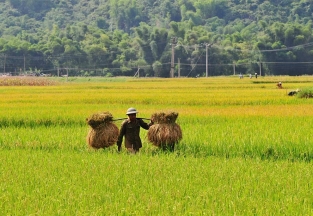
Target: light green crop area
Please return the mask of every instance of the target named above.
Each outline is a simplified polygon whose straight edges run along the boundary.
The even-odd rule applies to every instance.
[[[0,86],[0,215],[313,215],[313,171],[312,167],[313,151],[313,99],[304,99],[287,95],[290,90],[313,87],[313,76],[305,77],[262,77],[255,79],[231,77],[164,79],[100,78],[79,78],[64,80],[53,77],[53,85],[45,86]],[[97,111],[110,111],[116,119],[126,117],[125,112],[130,107],[135,107],[139,112],[138,117],[149,118],[155,112],[170,110],[180,113],[176,122],[180,126],[184,137],[175,147],[174,153],[163,152],[147,141],[147,131],[141,130],[143,147],[137,155],[128,154],[125,149],[118,154],[116,146],[96,151],[87,147],[86,138],[89,128],[85,119]],[[282,81],[284,89],[276,89],[277,81]],[[121,121],[114,122],[119,128]]]

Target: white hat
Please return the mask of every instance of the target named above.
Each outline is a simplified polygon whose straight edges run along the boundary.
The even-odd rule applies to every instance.
[[[126,113],[126,115],[133,114],[135,114],[139,112],[134,108],[132,107],[128,109]]]

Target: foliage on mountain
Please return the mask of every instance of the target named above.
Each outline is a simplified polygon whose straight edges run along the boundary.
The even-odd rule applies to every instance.
[[[291,75],[310,74],[311,60],[313,56],[312,22],[313,6],[313,0],[0,0],[0,73],[9,72],[13,73],[41,71],[55,75],[67,73],[71,75],[132,76],[139,71],[141,76],[157,76],[168,77],[171,65],[172,47],[175,55],[175,76],[179,71],[182,76],[204,75],[207,69],[210,75],[232,75],[234,67],[238,73],[253,73],[262,69],[263,74],[272,74],[276,75],[285,74]]]

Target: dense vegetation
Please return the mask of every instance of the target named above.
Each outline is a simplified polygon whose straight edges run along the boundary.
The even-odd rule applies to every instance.
[[[234,74],[234,67],[237,73],[253,73],[261,70],[263,74],[279,75],[284,74],[291,75],[312,74],[311,70],[313,53],[312,26],[313,0],[161,0],[17,0],[0,0],[0,72],[10,72],[14,74],[36,72],[50,73],[54,75],[67,73],[71,75],[99,75],[112,76],[123,75],[132,76],[139,70],[140,76],[159,76],[166,77],[170,76],[172,50],[171,46],[175,43],[175,75],[189,76],[204,75],[207,71],[209,75]]]
[[[184,216],[199,215],[313,215],[313,138],[313,114],[312,110],[313,100],[286,95],[289,90],[298,88],[302,91],[312,86],[313,76],[270,76],[246,79],[229,76],[219,76],[199,79],[187,78],[174,79],[156,78],[138,78],[116,77],[112,78],[94,77],[70,77],[66,78],[62,77],[8,77],[12,79],[21,79],[22,87],[10,82],[10,86],[0,86],[0,215],[92,215],[160,215],[165,216],[180,215]],[[175,147],[175,152],[163,152],[148,141],[146,130],[140,130],[143,146],[137,155],[128,154],[124,146],[119,154],[116,145],[103,150],[92,151],[85,142],[89,127],[85,119],[97,111],[110,111],[115,119],[126,116],[125,111],[134,105],[139,111],[138,117],[150,117],[153,113],[163,110],[173,110],[179,113],[177,121],[183,131],[183,138]],[[32,80],[39,80],[36,86],[26,85]],[[282,81],[284,89],[276,88],[277,81]],[[123,121],[114,121],[118,127]],[[0,83],[8,78],[0,77]],[[49,79],[55,85],[50,85]]]

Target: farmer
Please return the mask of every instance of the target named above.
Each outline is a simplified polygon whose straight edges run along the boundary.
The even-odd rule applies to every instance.
[[[124,139],[125,146],[128,151],[132,153],[137,153],[142,146],[142,144],[140,136],[140,127],[144,128],[144,129],[148,130],[149,128],[153,123],[152,120],[149,124],[145,123],[142,119],[138,119],[137,120],[136,115],[138,112],[136,109],[131,107],[127,110],[126,115],[128,115],[128,119],[124,120],[122,123],[117,143],[118,149],[118,151],[121,151],[121,147],[124,135],[125,137],[125,141]]]
[[[284,88],[282,86],[282,82],[278,82],[276,86],[281,89]]]

